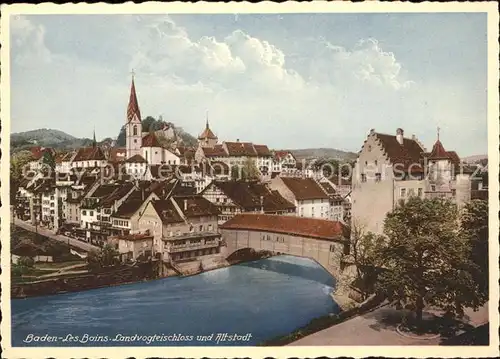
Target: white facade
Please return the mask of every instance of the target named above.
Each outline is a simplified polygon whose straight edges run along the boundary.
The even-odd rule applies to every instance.
[[[82,160],[80,161],[75,161],[71,162],[71,167],[74,168],[87,168],[100,167],[104,167],[108,164],[106,160]],[[65,171],[60,171],[63,172]]]
[[[80,219],[80,227],[88,229],[92,227],[92,224],[98,221],[97,218],[98,212],[97,214],[97,209],[89,209],[81,208]]]
[[[296,211],[298,216],[303,217],[315,218],[322,219],[330,219],[330,206],[329,199],[312,199],[310,200],[295,200]]]
[[[145,175],[147,167],[148,164],[144,162],[125,162],[125,169],[126,173],[137,178],[141,178]]]

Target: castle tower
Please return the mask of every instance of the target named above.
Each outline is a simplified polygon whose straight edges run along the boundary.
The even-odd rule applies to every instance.
[[[212,148],[217,144],[218,140],[217,136],[213,133],[209,126],[208,117],[208,112],[207,114],[206,121],[206,125],[204,131],[199,135],[198,139],[198,143],[199,147],[207,147]]]
[[[127,111],[126,134],[126,143],[127,159],[137,154],[141,154],[142,137],[142,133],[141,116],[138,104],[133,75],[132,74],[132,79],[130,96]]]

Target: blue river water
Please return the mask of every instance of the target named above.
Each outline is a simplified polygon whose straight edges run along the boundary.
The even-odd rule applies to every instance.
[[[206,272],[199,275],[183,278],[172,277],[158,280],[65,294],[12,300],[12,346],[199,346],[254,345],[280,335],[284,335],[308,323],[311,319],[330,313],[336,313],[340,310],[330,296],[336,281],[320,266],[312,260],[288,256],[279,256]]]

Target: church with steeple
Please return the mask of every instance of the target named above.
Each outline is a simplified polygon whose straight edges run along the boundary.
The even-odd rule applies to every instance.
[[[132,81],[131,85],[130,96],[127,111],[127,118],[125,127],[126,137],[126,155],[127,159],[137,155],[141,155],[142,137],[142,132],[141,115],[139,107],[135,88],[134,77],[132,77]]]

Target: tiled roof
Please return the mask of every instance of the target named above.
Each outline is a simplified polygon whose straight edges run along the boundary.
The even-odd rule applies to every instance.
[[[152,240],[154,238],[152,235],[148,234],[140,233],[135,233],[137,234],[119,235],[118,236],[114,238],[116,238],[121,240],[134,241]]]
[[[280,160],[286,157],[290,154],[293,156],[293,154],[289,151],[274,151],[274,157],[278,160]]]
[[[319,184],[311,178],[280,177],[283,182],[294,195],[297,200],[329,199],[328,197]]]
[[[403,146],[399,143],[395,135],[391,135],[379,133],[375,133],[376,137],[381,143],[385,150],[389,159],[393,164],[400,163],[407,165],[408,162],[416,163],[420,163],[421,155],[425,151],[416,140],[405,138],[403,140]]]
[[[186,218],[194,218],[204,216],[216,216],[220,213],[217,207],[209,201],[203,197],[198,195],[194,195],[190,196],[174,196],[173,199],[177,204],[183,213]]]
[[[92,160],[96,161],[101,160],[105,160],[106,158],[101,148],[97,146],[98,147],[90,147],[82,148],[78,149],[77,153],[73,161],[87,161]]]
[[[253,157],[257,156],[257,153],[255,149],[253,144],[248,142],[224,142],[225,147],[226,145],[227,151],[229,156],[236,156],[234,157],[242,156]]]
[[[208,121],[203,132],[199,135],[198,139],[200,140],[207,139],[217,139],[217,135],[216,137],[215,135],[209,127]]]
[[[141,116],[139,107],[136,94],[134,79],[132,79],[130,95],[127,111],[127,121],[129,122],[135,117],[136,117],[140,120],[141,120]]]
[[[264,157],[268,156],[272,156],[272,154],[267,145],[254,145],[255,150],[258,156]]]
[[[141,155],[137,154],[127,159],[125,162],[130,163],[147,163],[147,161]]]
[[[213,184],[223,192],[227,197],[247,211],[260,210],[261,206],[261,197],[263,197],[263,203],[262,203],[265,212],[271,212],[279,210],[285,210],[295,208],[293,204],[289,202],[278,193],[269,190],[264,184],[254,181],[249,182],[245,181],[214,181]]]
[[[30,149],[32,156],[34,160],[38,160],[43,156],[45,152],[49,152],[54,155],[55,154],[55,150],[51,148],[47,148],[39,146],[35,146]]]
[[[202,147],[203,152],[205,157],[224,157],[228,156],[223,147],[220,143],[219,145],[215,145],[213,148],[209,147]]]
[[[341,222],[301,217],[276,215],[256,214],[238,214],[220,226],[221,229],[234,230],[243,230],[260,231],[301,236],[329,241],[346,241],[343,237],[345,231],[345,227]]]
[[[165,223],[180,223],[185,221],[183,219],[169,198],[168,200],[159,200],[151,202],[154,208],[160,217],[161,221]]]
[[[113,215],[113,217],[126,218],[131,218],[137,211],[146,200],[150,194],[147,190],[147,188],[143,189],[145,190],[139,189],[134,190],[129,196],[120,206],[117,211]],[[145,187],[149,185],[149,183],[145,184],[140,184],[141,187]]]
[[[125,160],[126,158],[126,152],[127,154],[126,148],[121,148],[115,147],[109,149],[109,161],[112,162],[120,162]]]
[[[162,147],[154,133],[149,133],[142,138],[142,143],[141,147]]]

